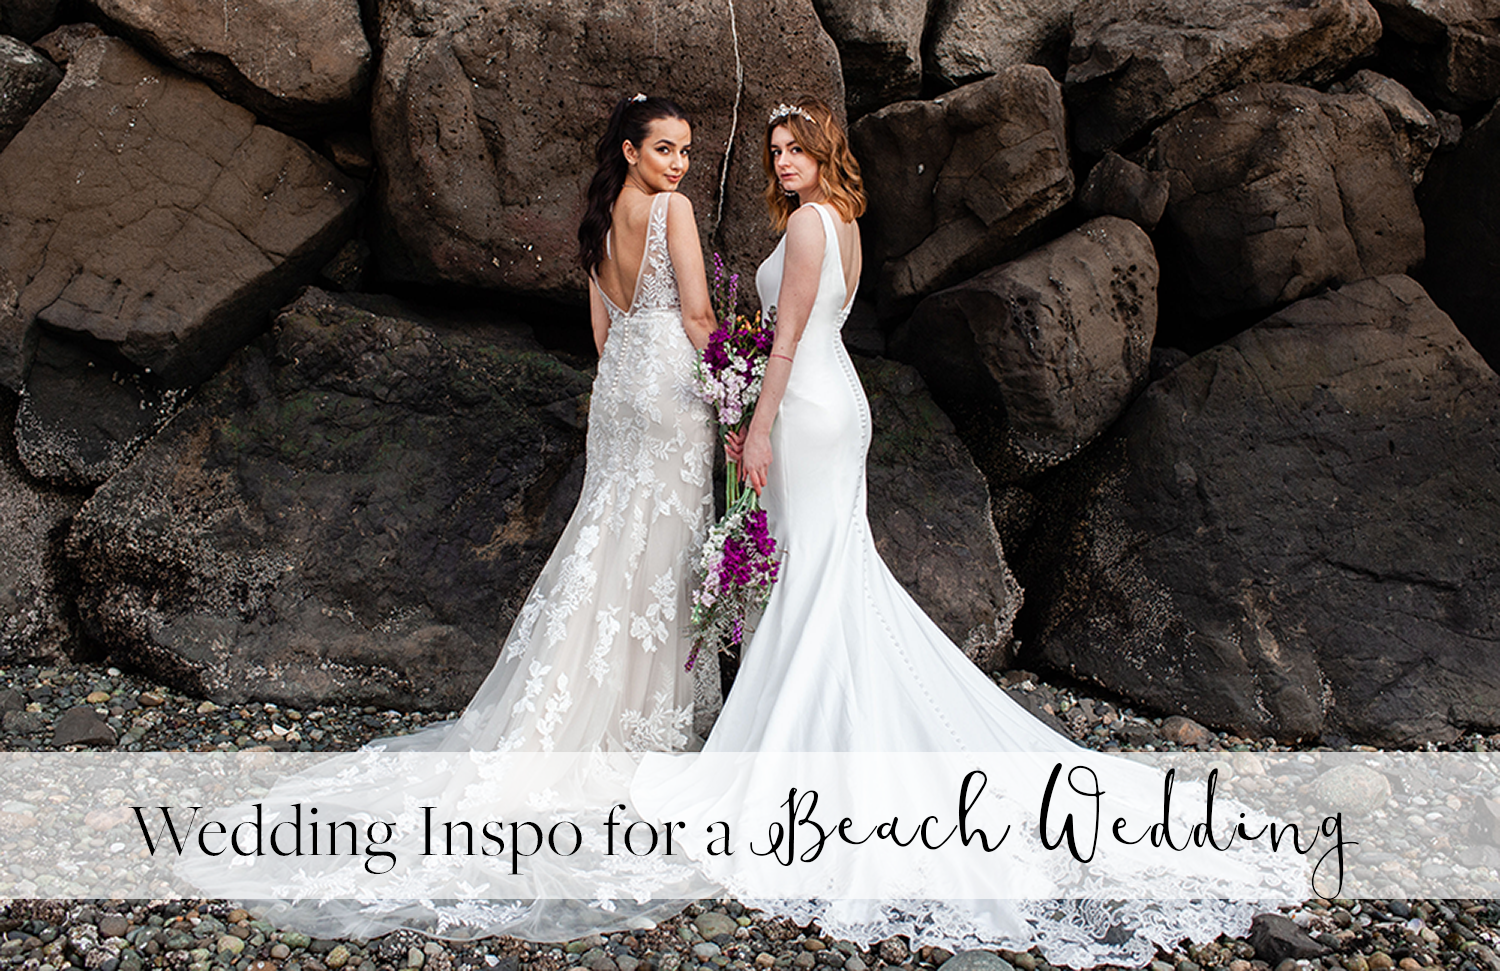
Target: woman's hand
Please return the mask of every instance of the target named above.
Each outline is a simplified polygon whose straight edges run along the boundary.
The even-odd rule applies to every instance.
[[[740,463],[742,459],[745,434],[744,430],[730,430],[726,432],[724,441],[726,461],[736,463]]]
[[[768,434],[758,432],[752,427],[746,434],[743,441],[740,465],[743,480],[751,486],[759,497],[767,483],[769,470],[772,459],[772,452]]]

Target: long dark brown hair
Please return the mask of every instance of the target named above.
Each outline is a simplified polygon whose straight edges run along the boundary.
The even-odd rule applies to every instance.
[[[625,98],[614,107],[605,132],[596,145],[597,167],[587,191],[585,212],[578,229],[579,250],[578,259],[586,273],[592,274],[604,257],[606,237],[610,228],[612,207],[626,180],[628,165],[621,146],[626,140],[639,148],[647,137],[651,123],[662,118],[679,118],[691,126],[691,121],[679,106],[669,99],[657,96],[638,99]]]

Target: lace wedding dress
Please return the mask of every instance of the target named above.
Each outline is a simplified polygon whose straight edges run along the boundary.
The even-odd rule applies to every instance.
[[[709,408],[695,393],[693,379],[697,354],[683,330],[677,286],[666,240],[667,192],[652,199],[644,253],[631,306],[622,310],[603,297],[611,322],[590,399],[584,483],[575,511],[513,624],[493,670],[457,721],[376,743],[391,751],[658,751],[688,749],[696,726],[704,733],[719,709],[718,659],[706,658],[687,674],[690,565],[713,515],[712,476],[716,431]]]
[[[661,818],[744,819],[748,775],[761,767],[726,753],[861,752],[894,753],[1037,753],[1037,770],[1052,762],[1045,754],[1082,751],[1033,717],[977,669],[906,593],[878,555],[866,515],[865,459],[872,433],[868,403],[839,333],[850,307],[833,215],[817,204],[826,238],[818,290],[771,436],[772,462],[761,502],[783,558],[778,583],[749,642],[723,710],[699,758],[685,771],[661,757],[648,758],[631,793],[637,806]],[[825,933],[867,945],[897,935],[955,950],[980,946],[1028,947],[1039,943],[1052,963],[1086,967],[1106,962],[1137,966],[1184,937],[1210,941],[1222,932],[1242,933],[1263,906],[1225,901],[1166,906],[1154,901],[940,899],[900,900],[755,899],[744,902],[804,924],[815,919]],[[1028,873],[997,881],[993,874],[956,872],[935,877],[947,897],[972,896],[977,886],[994,896],[1025,897],[1036,891]],[[783,273],[784,238],[756,274],[762,307],[775,306]],[[744,853],[737,859],[700,860],[727,886],[743,895]],[[932,781],[887,768],[886,791],[930,789]],[[847,757],[846,779],[858,759]]]
[[[537,812],[576,820],[596,846],[597,810],[627,791],[632,763],[607,754],[692,749],[711,723],[721,700],[716,656],[705,656],[687,673],[690,565],[713,515],[712,466],[717,437],[710,411],[693,390],[696,353],[685,333],[666,233],[668,192],[652,199],[644,252],[631,305],[622,310],[604,298],[611,322],[589,404],[585,478],[575,511],[509,631],[494,667],[459,719],[386,740],[277,782],[262,802],[286,819],[296,803],[317,805],[321,819],[394,819],[400,832],[420,831],[426,818],[504,819]],[[205,892],[236,899],[291,897],[258,905],[274,921],[321,936],[371,936],[404,926],[452,939],[507,934],[542,940],[566,940],[664,915],[716,889],[690,869],[662,860],[589,860],[587,851],[565,858],[528,860],[530,874],[511,885],[489,859],[438,857],[373,876],[356,856],[346,865],[314,872],[299,859],[263,859],[242,879],[213,859],[188,860],[178,870]],[[575,759],[526,759],[522,753],[586,753]],[[470,753],[518,753],[509,763],[462,756]],[[548,899],[499,899],[543,890]],[[631,898],[655,896],[637,907]]]

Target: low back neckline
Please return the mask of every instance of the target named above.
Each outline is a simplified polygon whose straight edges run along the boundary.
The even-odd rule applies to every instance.
[[[839,311],[840,315],[846,315],[852,307],[859,285],[859,274],[855,272],[852,290],[845,273],[842,261],[842,249],[839,243],[834,215],[825,203],[814,202],[809,204],[817,209],[823,218],[826,234],[831,240],[836,259],[838,274],[844,290],[843,297]]]
[[[599,280],[597,270],[594,274],[594,282],[606,304],[621,315],[628,316],[635,311],[642,291],[642,279],[649,261],[652,225],[656,215],[656,209],[660,197],[667,196],[665,192],[653,193],[648,212],[647,224],[635,280],[627,309],[622,310],[606,292]],[[612,221],[606,237],[606,256],[613,260],[612,242],[615,231]]]

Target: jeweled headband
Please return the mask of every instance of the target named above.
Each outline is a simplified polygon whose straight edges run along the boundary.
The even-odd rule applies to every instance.
[[[785,103],[780,103],[770,113],[767,126],[774,126],[778,121],[794,115],[799,116],[808,122],[816,125],[817,123],[813,116],[802,107],[789,105]]]

